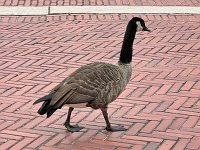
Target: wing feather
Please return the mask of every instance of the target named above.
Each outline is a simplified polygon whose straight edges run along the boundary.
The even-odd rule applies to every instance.
[[[120,93],[120,89],[117,87],[119,83],[121,78],[122,78],[122,73],[119,68],[120,67],[110,64],[106,63],[102,63],[98,62],[100,63],[94,63],[86,65],[80,68],[73,73],[51,91],[52,95],[53,95],[51,100],[50,105],[55,107],[56,108],[62,107],[65,103],[66,104],[89,103],[93,103],[93,102],[97,103],[101,101],[105,103],[112,101],[113,100],[106,100],[115,98],[118,93]],[[112,95],[112,91],[113,93],[115,95]]]

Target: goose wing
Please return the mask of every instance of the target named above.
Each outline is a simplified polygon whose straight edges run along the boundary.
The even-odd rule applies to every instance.
[[[55,107],[53,108],[60,108],[65,104],[72,104],[87,103],[91,103],[96,100],[101,98],[105,95],[112,91],[113,86],[117,85],[119,81],[122,76],[122,74],[117,66],[110,64],[106,63],[102,63],[98,62],[100,63],[94,63],[86,65],[82,67],[77,70],[64,80],[51,91],[52,99],[51,97],[50,105]]]

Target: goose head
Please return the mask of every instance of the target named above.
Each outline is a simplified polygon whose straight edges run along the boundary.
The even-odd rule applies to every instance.
[[[150,32],[151,31],[147,28],[143,19],[137,17],[133,17],[129,22],[126,28],[126,32],[125,33],[123,42],[120,54],[120,57],[119,62],[122,64],[127,64],[131,63],[132,59],[132,54],[133,48],[132,50],[133,44],[133,40],[134,42],[135,36],[137,31],[146,31]]]
[[[146,31],[150,32],[151,31],[147,28],[143,19],[138,17],[133,17],[131,20],[131,22],[134,22],[132,23],[136,25],[136,31]]]

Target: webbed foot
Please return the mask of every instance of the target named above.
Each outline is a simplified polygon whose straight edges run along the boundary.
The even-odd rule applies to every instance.
[[[65,126],[69,132],[77,132],[84,128],[85,127],[82,127],[77,124],[75,125],[65,124]]]
[[[105,129],[108,131],[113,131],[111,132],[120,131],[126,131],[128,129],[124,128],[125,127],[120,125],[119,126],[115,126],[109,127],[108,125]]]

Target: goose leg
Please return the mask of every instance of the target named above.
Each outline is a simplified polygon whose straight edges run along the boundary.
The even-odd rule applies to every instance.
[[[111,126],[110,122],[109,121],[107,110],[107,107],[103,107],[105,108],[101,108],[101,110],[102,112],[107,125],[105,129],[108,131],[125,131],[128,130],[123,127],[125,126]]]
[[[74,109],[73,107],[69,107],[68,114],[65,124],[64,124],[68,131],[71,132],[77,132],[84,128],[84,127],[79,126],[78,124],[74,125],[70,125],[70,120],[71,114]]]

